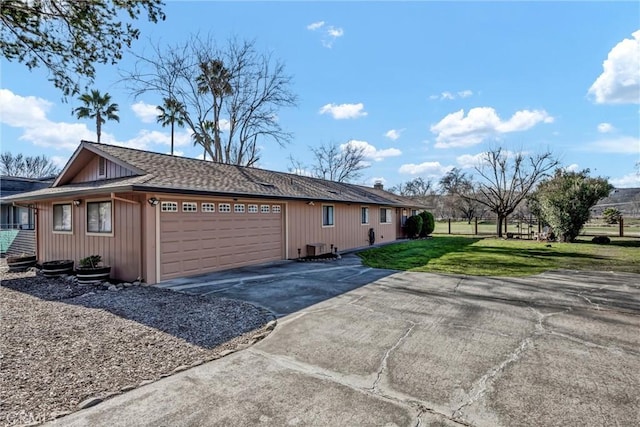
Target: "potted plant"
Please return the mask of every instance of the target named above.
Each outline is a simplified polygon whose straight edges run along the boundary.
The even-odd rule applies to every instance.
[[[95,283],[109,280],[111,267],[109,266],[102,265],[102,259],[100,255],[92,255],[80,260],[79,266],[76,270],[76,274],[78,281],[78,283],[85,284]]]
[[[64,275],[73,274],[74,262],[73,260],[55,260],[53,261],[49,261],[42,263],[42,274],[46,277],[54,277]]]
[[[8,256],[6,259],[7,265],[10,271],[17,271],[24,270],[33,266],[36,264],[36,256],[32,254],[21,253],[23,254]]]

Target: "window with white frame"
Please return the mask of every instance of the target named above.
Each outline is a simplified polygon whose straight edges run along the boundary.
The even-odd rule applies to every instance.
[[[222,213],[227,213],[231,212],[231,208],[229,203],[219,203],[218,206],[218,211]]]
[[[98,164],[99,164],[98,171],[98,176],[101,177],[106,177],[106,159],[103,157],[99,157]]]
[[[323,205],[322,208],[322,225],[325,226],[333,226],[334,224],[334,206],[332,205]]]
[[[367,207],[361,207],[361,224],[368,224],[369,222],[369,208]]]
[[[243,204],[234,204],[234,212],[237,213],[244,213],[245,211],[245,205]]]
[[[202,212],[215,212],[215,203],[203,203],[205,202],[201,203],[201,208]]]
[[[261,213],[269,213],[270,211],[270,206],[268,205],[261,205],[260,210],[261,208]]]
[[[176,202],[165,201],[161,202],[161,211],[164,212],[177,212],[178,210],[178,203]]]
[[[185,212],[197,212],[197,203],[193,202],[183,202],[182,205],[182,211]]]
[[[63,204],[53,204],[53,230],[59,232],[72,232],[72,207],[71,203],[67,203]]]
[[[87,233],[106,233],[108,234],[113,232],[112,225],[112,201],[100,201],[96,202],[87,202]]]
[[[281,206],[279,205],[273,205],[272,208],[272,212],[275,213],[281,213]]]
[[[380,223],[392,223],[391,210],[390,208],[381,208],[380,211]]]
[[[248,213],[257,213],[258,211],[258,205],[254,204],[249,204],[247,207]]]

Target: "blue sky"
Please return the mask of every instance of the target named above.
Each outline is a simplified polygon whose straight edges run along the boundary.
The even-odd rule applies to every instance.
[[[472,172],[481,152],[500,146],[509,151],[552,152],[570,169],[590,168],[594,175],[606,176],[617,187],[640,187],[640,171],[634,166],[640,159],[640,5],[636,2],[539,2],[527,3],[505,2],[196,2],[168,1],[165,8],[167,20],[159,24],[139,23],[143,35],[132,47],[137,53],[148,47],[149,42],[173,43],[186,40],[191,32],[209,33],[223,42],[232,36],[255,40],[257,49],[281,59],[294,80],[292,90],[300,98],[298,107],[280,110],[279,119],[283,127],[294,134],[293,142],[284,149],[268,141],[262,145],[260,167],[287,172],[290,154],[304,163],[312,163],[309,148],[325,143],[354,143],[364,147],[369,165],[359,182],[371,185],[377,179],[390,186],[419,176],[436,181],[454,166]],[[81,139],[95,140],[94,122],[76,120],[71,111],[81,103],[74,99],[62,103],[61,94],[48,82],[46,70],[29,71],[21,64],[1,60],[0,139],[3,151],[33,155],[46,154],[63,166]],[[169,152],[169,129],[158,126],[153,116],[161,98],[147,95],[134,99],[119,81],[119,69],[132,69],[132,59],[129,55],[116,67],[101,67],[93,87],[109,93],[120,108],[120,122],[107,122],[103,129],[102,141],[165,153]],[[203,151],[194,146],[187,131],[179,129],[177,152],[195,158]]]

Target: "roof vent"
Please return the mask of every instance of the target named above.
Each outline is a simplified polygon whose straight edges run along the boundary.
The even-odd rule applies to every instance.
[[[273,184],[266,182],[258,182],[258,184],[263,186],[271,188],[275,188],[276,186]]]
[[[373,188],[375,189],[382,190],[384,189],[382,181],[375,181]]]

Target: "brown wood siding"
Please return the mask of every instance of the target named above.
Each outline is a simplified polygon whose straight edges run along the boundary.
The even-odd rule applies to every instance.
[[[53,204],[60,202],[71,202],[71,200],[61,200],[42,202],[38,204],[38,223],[37,234],[38,256],[39,262],[66,259],[74,260],[77,266],[80,259],[93,254],[101,255],[104,263],[111,266],[111,278],[130,281],[136,279],[141,273],[141,242],[140,205],[113,200],[112,222],[113,236],[104,236],[86,235],[86,200],[83,199],[81,205],[77,207],[72,205],[72,234],[53,233]],[[91,201],[110,200],[108,196],[104,198],[90,198]],[[136,196],[118,196],[132,200],[138,200]]]
[[[168,196],[163,196],[157,209],[161,209],[162,203],[169,201],[178,203],[178,212],[160,212],[160,247],[161,253],[160,280],[211,272],[247,265],[284,259],[284,222],[285,212],[283,204],[274,202],[241,200],[233,201],[216,199],[190,198],[185,199]],[[182,202],[197,202],[197,212],[182,212]],[[202,203],[215,203],[215,212],[202,212]],[[234,204],[244,204],[245,213],[234,213]],[[220,212],[219,203],[226,203],[230,205],[231,212]],[[248,204],[258,205],[258,213],[248,213]],[[261,213],[260,205],[269,205],[269,213]],[[280,206],[281,213],[273,213],[272,209],[274,205]]]
[[[370,205],[335,203],[327,203],[315,202],[312,207],[305,202],[289,202],[288,207],[288,225],[289,229],[287,258],[293,259],[298,257],[298,247],[301,251],[301,255],[306,256],[306,245],[314,243],[324,243],[326,247],[326,252],[330,251],[331,243],[340,251],[369,246],[369,229],[374,228],[376,243],[394,241],[397,237],[397,223],[399,219],[395,208],[391,208],[392,218],[390,224],[380,224],[380,206]],[[334,205],[334,227],[322,227],[322,205]],[[369,224],[361,224],[361,207],[369,207]]]
[[[71,182],[76,183],[89,182],[106,179],[111,179],[136,175],[132,171],[121,166],[105,158],[105,176],[99,176],[99,156],[95,155],[86,165],[73,179]]]

